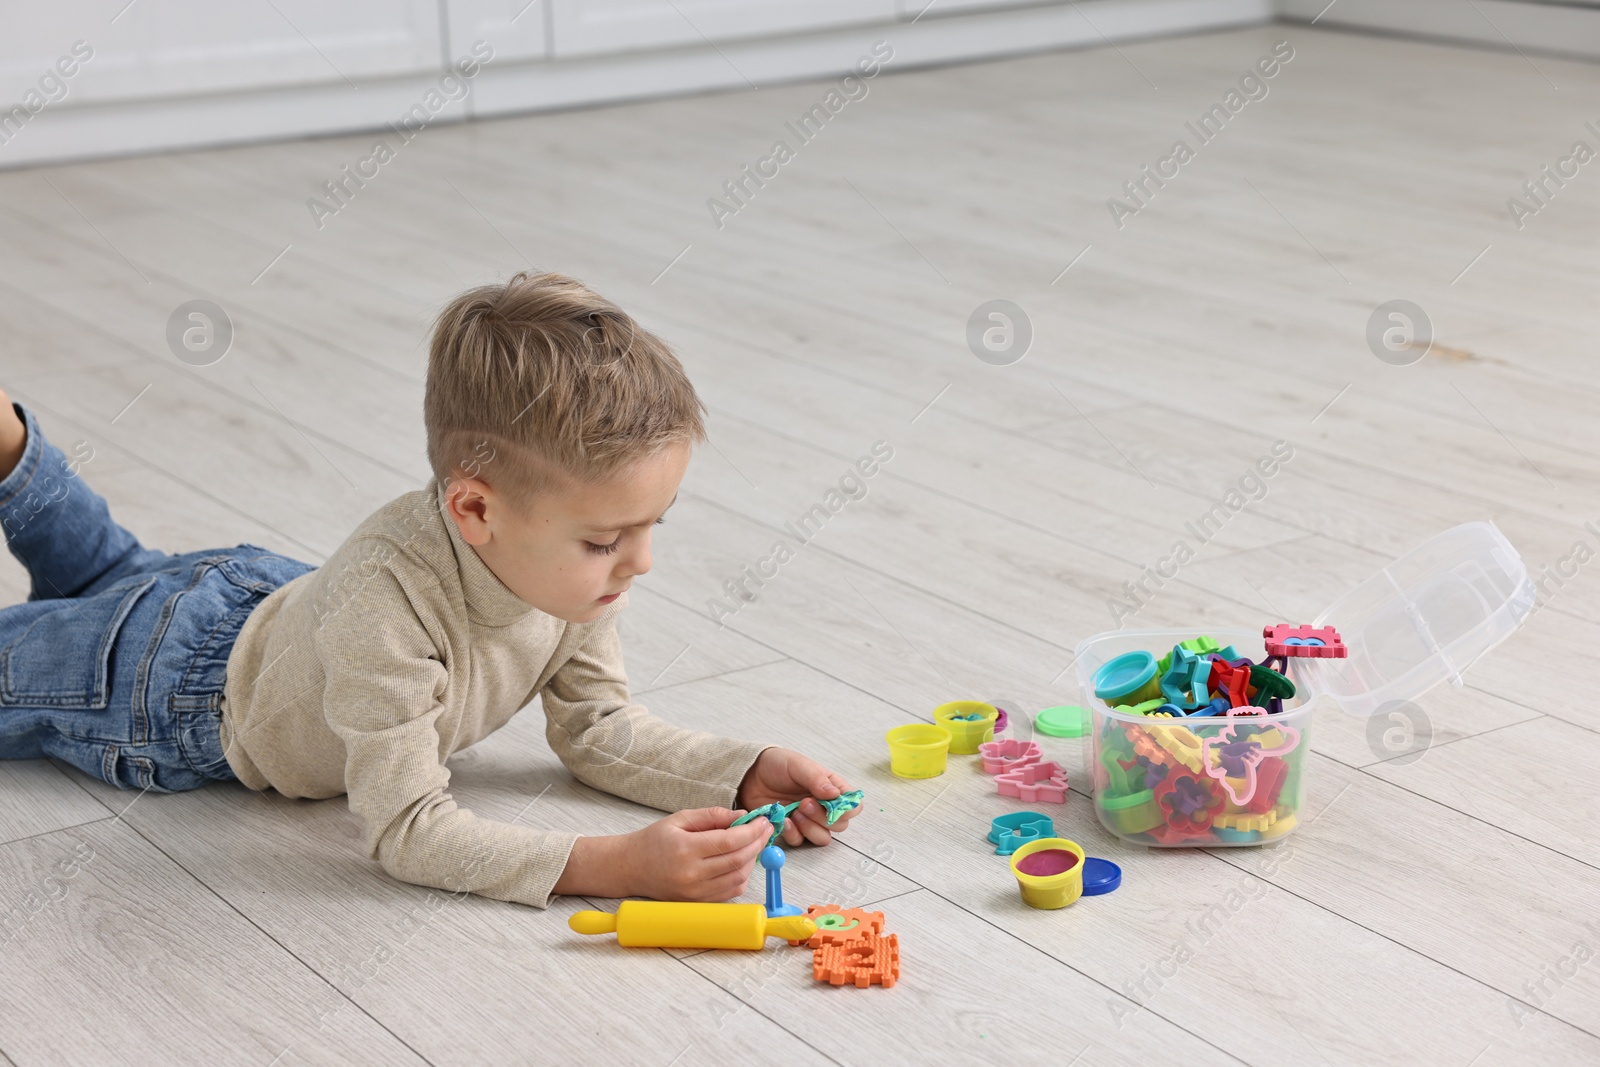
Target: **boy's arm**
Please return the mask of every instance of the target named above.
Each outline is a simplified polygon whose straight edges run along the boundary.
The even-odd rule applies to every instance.
[[[776,746],[679,728],[657,717],[630,699],[615,619],[626,606],[628,594],[624,593],[604,617],[584,625],[591,629],[574,654],[558,668],[539,695],[547,718],[546,737],[555,753],[580,781],[602,790],[660,810],[671,811],[707,807],[736,808],[738,787],[762,750]]]
[[[319,633],[318,648],[325,674],[325,715],[346,748],[346,786],[350,808],[362,821],[364,851],[395,878],[416,884],[547,907],[579,835],[484,819],[457,805],[446,789],[450,775],[442,763],[438,723],[447,673],[397,578],[381,567],[362,591],[362,611],[346,610],[329,616]]]

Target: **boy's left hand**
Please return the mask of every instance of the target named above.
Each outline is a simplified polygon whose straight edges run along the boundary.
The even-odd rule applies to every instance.
[[[737,793],[736,805],[747,811],[771,803],[789,804],[799,800],[801,805],[786,817],[780,837],[781,843],[788,846],[798,845],[804,840],[820,846],[829,843],[832,833],[845,829],[850,819],[860,810],[859,806],[846,813],[830,828],[826,821],[826,812],[815,798],[831,800],[852,788],[845,779],[798,752],[773,746],[763,751],[746,774]]]

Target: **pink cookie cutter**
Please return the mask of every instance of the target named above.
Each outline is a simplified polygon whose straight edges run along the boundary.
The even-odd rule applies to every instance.
[[[1207,775],[1220,781],[1231,802],[1238,806],[1245,806],[1254,796],[1258,784],[1257,767],[1266,756],[1281,756],[1291,751],[1298,745],[1299,733],[1295,728],[1279,725],[1274,727],[1285,735],[1285,741],[1276,747],[1268,749],[1255,742],[1234,742],[1236,724],[1231,722],[1214,736],[1206,738],[1202,744],[1202,760]],[[1243,795],[1236,795],[1231,781],[1242,777],[1246,783]],[[1237,747],[1248,745],[1243,752],[1216,752],[1217,748]],[[1242,774],[1230,773],[1235,768],[1242,770]]]
[[[1058,763],[1051,761],[1028,764],[999,774],[996,779],[999,794],[1032,803],[1040,802],[1065,803],[1068,784],[1064,768]]]
[[[1036,740],[1006,739],[981,743],[978,748],[984,771],[989,774],[997,774],[1023,766],[1040,762],[1042,758],[1042,748]]]

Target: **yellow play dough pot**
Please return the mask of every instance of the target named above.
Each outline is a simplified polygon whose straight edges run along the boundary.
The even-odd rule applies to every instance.
[[[885,734],[890,750],[890,769],[896,776],[915,779],[935,777],[944,773],[951,744],[951,732],[941,726],[921,723],[898,726]]]
[[[1010,860],[1011,868],[1018,882],[1023,902],[1037,909],[1057,909],[1071,904],[1081,896],[1085,853],[1077,843],[1064,838],[1052,837],[1028,842],[1014,852]]]
[[[948,730],[952,738],[949,750],[951,754],[976,754],[980,744],[993,740],[998,711],[992,704],[976,701],[954,701],[937,706],[933,713],[936,724]],[[953,716],[976,714],[983,717],[975,720],[958,719]]]

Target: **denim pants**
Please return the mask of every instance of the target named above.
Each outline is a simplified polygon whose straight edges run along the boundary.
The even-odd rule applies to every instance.
[[[28,601],[0,609],[0,759],[56,758],[119,788],[175,792],[234,776],[223,754],[219,735],[226,666],[231,649],[250,611],[275,589],[315,567],[252,544],[173,555],[147,547],[110,517],[107,501],[90,489],[61,451],[44,437],[31,410],[12,404],[28,429],[25,451],[16,468],[0,482],[0,521],[9,549],[31,575]]]

